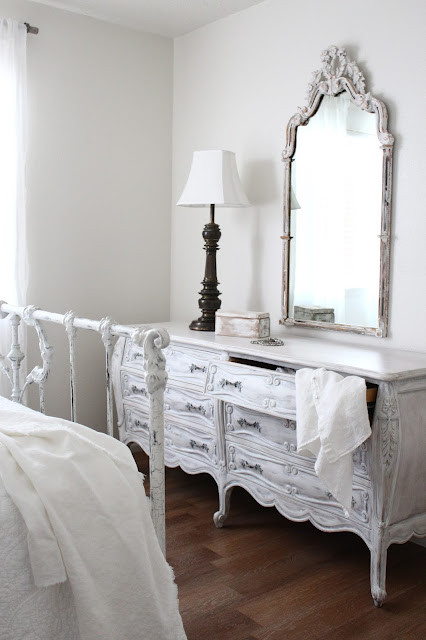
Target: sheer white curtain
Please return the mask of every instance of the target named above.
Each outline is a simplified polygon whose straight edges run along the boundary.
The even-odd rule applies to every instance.
[[[27,34],[25,25],[6,18],[0,18],[0,231],[1,237],[0,260],[0,299],[13,304],[25,304],[27,283],[27,257],[25,237],[25,164],[26,138],[26,42]],[[0,353],[6,356],[10,347],[9,334],[6,322],[0,321]],[[5,377],[0,375],[0,394],[10,395],[10,388]]]

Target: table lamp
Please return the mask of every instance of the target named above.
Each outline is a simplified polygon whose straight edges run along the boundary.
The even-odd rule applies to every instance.
[[[202,315],[190,324],[189,329],[204,331],[215,331],[215,313],[221,307],[220,293],[217,287],[218,283],[216,269],[216,253],[218,249],[218,242],[221,236],[220,227],[214,222],[215,207],[243,207],[251,205],[244,192],[237,170],[235,153],[224,150],[194,151],[190,173],[185,187],[177,205],[193,207],[210,207],[210,222],[205,225],[202,235],[205,241],[206,259],[205,274],[200,293],[201,297],[198,302]]]

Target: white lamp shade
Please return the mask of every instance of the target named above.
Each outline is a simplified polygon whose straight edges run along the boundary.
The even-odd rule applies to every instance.
[[[213,204],[219,207],[244,207],[250,205],[243,188],[238,174],[234,152],[223,150],[211,150],[207,151],[194,151],[191,168],[187,183],[177,204],[179,206],[202,207],[209,206]]]

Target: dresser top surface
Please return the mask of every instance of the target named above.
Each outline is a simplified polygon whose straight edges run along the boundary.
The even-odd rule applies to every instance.
[[[154,324],[166,328],[174,342],[201,349],[205,348],[228,353],[237,357],[244,357],[255,360],[276,363],[283,366],[290,365],[314,368],[322,367],[348,374],[361,376],[375,380],[391,381],[426,376],[426,353],[390,349],[385,347],[367,347],[335,342],[320,338],[279,336],[285,341],[283,346],[267,346],[251,343],[251,338],[220,336],[212,332],[191,331],[184,323],[167,322]]]

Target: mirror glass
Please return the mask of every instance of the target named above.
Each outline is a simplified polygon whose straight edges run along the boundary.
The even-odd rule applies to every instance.
[[[288,317],[298,321],[315,321],[374,328],[378,326],[378,307],[379,303],[383,152],[377,133],[377,114],[362,110],[352,102],[347,92],[343,92],[336,96],[323,96],[319,108],[304,126],[298,126],[295,152],[291,166],[290,235]]]

